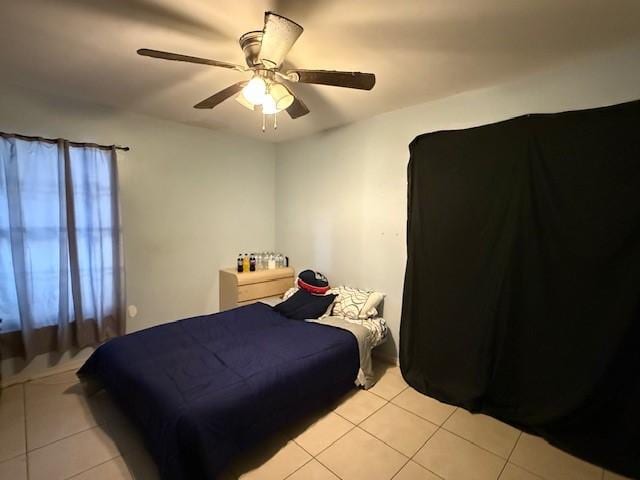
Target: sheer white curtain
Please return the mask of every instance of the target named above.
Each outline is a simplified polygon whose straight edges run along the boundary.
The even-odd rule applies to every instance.
[[[72,346],[85,346],[121,333],[124,307],[116,161],[115,149],[71,146],[65,140],[57,143],[0,136],[0,313],[2,334],[17,332],[12,338],[19,339],[22,355],[28,359],[39,353],[52,350],[63,351]]]

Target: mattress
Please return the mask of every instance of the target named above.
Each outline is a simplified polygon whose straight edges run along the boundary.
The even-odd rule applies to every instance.
[[[164,480],[191,480],[215,478],[233,456],[298,418],[330,404],[353,388],[359,368],[358,343],[349,331],[330,326],[288,319],[260,302],[216,314],[196,317],[158,326],[111,340],[98,348],[78,372],[79,377],[96,380],[109,392],[119,406],[139,428]]]

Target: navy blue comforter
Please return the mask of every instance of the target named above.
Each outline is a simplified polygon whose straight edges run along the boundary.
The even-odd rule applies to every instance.
[[[235,454],[299,417],[330,403],[353,388],[359,365],[358,345],[352,334],[338,328],[288,319],[264,304],[257,303],[221,313],[191,318],[151,328],[111,340],[98,348],[79,371],[79,376],[93,377],[101,383],[142,432],[148,449],[158,465],[163,480],[212,480]]]

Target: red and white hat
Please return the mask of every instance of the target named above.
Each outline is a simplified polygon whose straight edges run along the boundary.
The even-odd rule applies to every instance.
[[[324,295],[330,288],[327,278],[321,273],[310,270],[301,271],[298,276],[297,283],[298,287],[316,295]]]

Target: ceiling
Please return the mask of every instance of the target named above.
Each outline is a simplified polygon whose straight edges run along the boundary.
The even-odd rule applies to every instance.
[[[316,0],[245,1],[233,0],[24,0],[3,2],[0,35],[1,80],[31,88],[218,130],[229,130],[269,141],[288,140],[398,108],[505,81],[591,52],[615,47],[640,38],[640,2],[636,0]],[[242,33],[262,27],[264,10],[273,10],[303,25],[305,31],[288,56],[291,65],[300,68],[374,72],[378,78],[375,88],[370,92],[323,86],[297,85],[296,90],[312,113],[295,121],[279,114],[279,130],[261,133],[261,115],[243,108],[231,99],[213,110],[196,110],[191,106],[248,74],[212,67],[138,57],[136,49],[146,47],[243,64],[243,54],[236,41]]]

